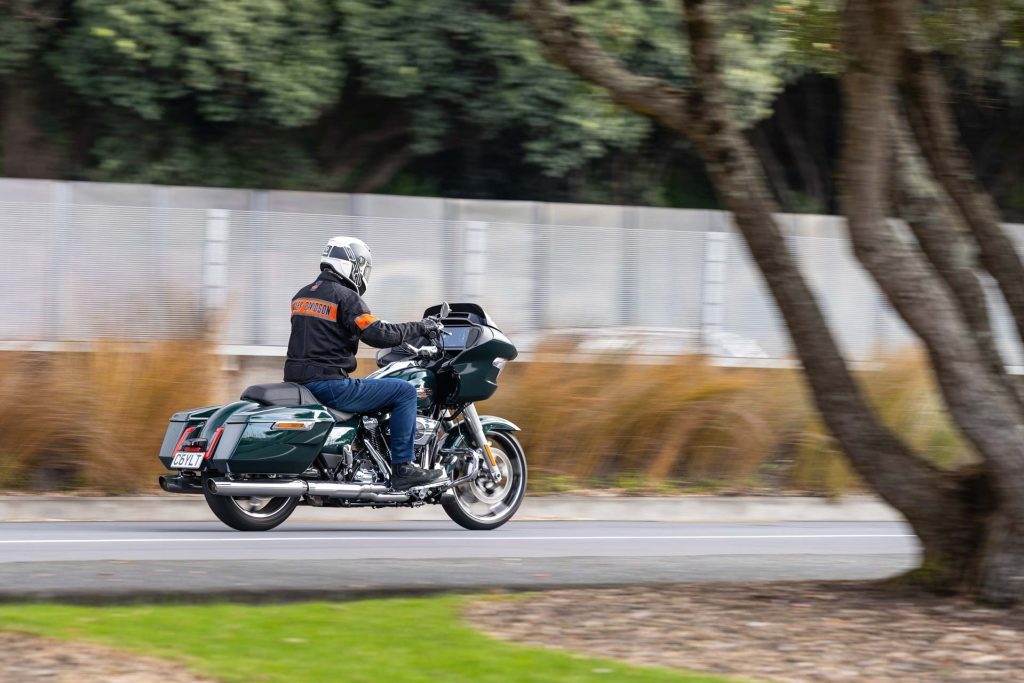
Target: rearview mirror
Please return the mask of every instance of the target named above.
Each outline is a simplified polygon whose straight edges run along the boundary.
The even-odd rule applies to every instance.
[[[442,303],[440,311],[440,317],[443,319],[447,319],[451,311],[451,308],[447,301]]]

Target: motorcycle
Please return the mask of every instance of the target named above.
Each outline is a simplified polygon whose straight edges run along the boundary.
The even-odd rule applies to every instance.
[[[318,507],[386,507],[440,505],[451,519],[468,530],[495,530],[512,518],[522,502],[528,482],[525,452],[514,434],[521,429],[507,419],[479,415],[474,403],[491,397],[497,388],[497,379],[507,363],[517,357],[517,349],[476,303],[445,303],[427,309],[423,315],[439,321],[438,335],[377,352],[377,369],[369,378],[398,378],[412,383],[418,393],[414,454],[420,467],[444,471],[444,479],[406,490],[395,490],[390,484],[389,412],[380,411],[359,415],[338,411],[321,404],[305,386],[291,382],[249,386],[235,403],[183,411],[172,416],[158,457],[164,466],[177,474],[159,476],[160,488],[171,493],[202,494],[213,513],[228,526],[241,531],[268,531],[285,521],[300,504]]]

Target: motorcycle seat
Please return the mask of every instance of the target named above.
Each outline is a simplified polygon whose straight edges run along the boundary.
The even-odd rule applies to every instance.
[[[251,401],[263,406],[281,406],[288,407],[308,405],[322,405],[309,389],[298,383],[283,382],[253,385],[245,389],[239,399]],[[336,410],[328,406],[323,406],[337,421],[341,422],[349,420],[356,414]]]

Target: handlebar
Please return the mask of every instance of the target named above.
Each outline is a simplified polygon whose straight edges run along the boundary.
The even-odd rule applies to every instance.
[[[401,347],[417,358],[433,358],[439,356],[439,350],[436,345],[432,345],[417,347],[408,342],[404,342]]]
[[[442,355],[443,341],[440,349],[436,343],[425,346],[417,347],[408,342],[404,342],[401,347],[415,358],[424,358],[428,359],[437,358]],[[437,340],[441,339],[445,336],[450,336],[453,334],[445,330],[442,323],[443,315],[437,314],[428,318],[437,322],[436,334],[431,334],[429,338]]]

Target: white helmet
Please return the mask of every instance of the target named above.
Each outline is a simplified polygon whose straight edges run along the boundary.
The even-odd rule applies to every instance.
[[[343,236],[338,236],[329,240],[322,253],[320,264],[321,271],[329,268],[355,286],[360,295],[365,293],[372,268],[372,255],[366,244],[361,239]]]

